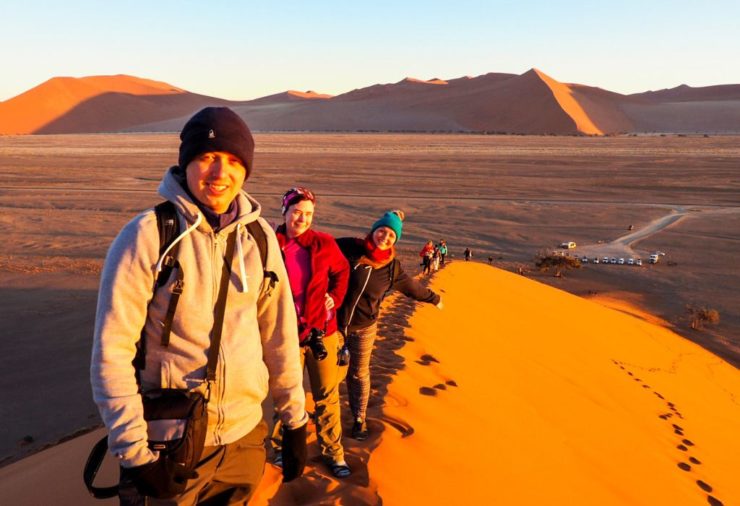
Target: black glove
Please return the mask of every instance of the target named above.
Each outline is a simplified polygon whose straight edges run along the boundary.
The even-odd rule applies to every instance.
[[[282,458],[283,482],[288,482],[302,475],[307,459],[307,447],[306,443],[307,435],[307,423],[300,427],[292,429],[284,427],[282,439]]]
[[[141,495],[162,499],[174,497],[184,492],[188,478],[178,466],[168,459],[161,459],[147,464],[130,468],[121,468],[120,486],[133,485]]]

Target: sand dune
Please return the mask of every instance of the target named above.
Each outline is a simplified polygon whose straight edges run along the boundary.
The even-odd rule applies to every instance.
[[[497,73],[451,79],[434,78],[427,80],[409,77],[395,83],[372,85],[335,96],[309,91],[304,92],[291,90],[248,101],[235,102],[194,94],[168,84],[127,76],[100,76],[81,78],[54,78],[16,97],[0,103],[0,134],[177,131],[194,111],[206,105],[228,105],[235,108],[256,131],[436,131],[574,135],[598,135],[629,132],[724,133],[740,132],[740,84],[693,88],[683,85],[676,88],[627,96],[590,86],[562,83],[535,68],[520,75]]]
[[[372,438],[362,443],[347,440],[348,459],[356,474],[343,482],[330,477],[318,462],[314,443],[307,476],[282,487],[277,469],[269,465],[254,504],[454,504],[571,505],[738,504],[740,488],[736,478],[740,441],[735,432],[740,422],[740,372],[722,360],[646,318],[642,309],[620,306],[615,310],[487,265],[457,262],[442,270],[431,284],[444,295],[444,311],[394,296],[387,299],[373,366],[373,393],[369,413]],[[79,479],[80,461],[94,434],[64,444],[0,470],[0,502],[43,505],[64,498],[66,504],[89,504]]]
[[[46,125],[58,119],[82,103],[103,94],[122,94],[130,96],[157,96],[183,94],[184,91],[165,83],[124,75],[115,76],[94,76],[82,78],[60,77],[53,78],[10,100],[0,103],[0,133],[15,133],[19,134],[38,133]],[[69,132],[82,130],[68,129]]]

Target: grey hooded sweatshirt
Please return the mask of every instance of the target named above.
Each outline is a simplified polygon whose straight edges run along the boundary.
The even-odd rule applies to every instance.
[[[103,268],[98,299],[91,366],[93,396],[109,433],[109,447],[124,467],[138,466],[156,460],[158,456],[147,447],[147,439],[165,439],[182,428],[175,426],[147,426],[132,363],[142,331],[146,340],[146,364],[140,375],[142,390],[169,388],[206,389],[206,366],[214,315],[228,235],[237,232],[237,241],[232,266],[215,382],[210,387],[206,446],[223,445],[237,440],[252,430],[263,417],[261,404],[269,391],[285,425],[294,429],[307,421],[294,305],[286,272],[274,232],[260,214],[261,206],[242,190],[236,198],[238,209],[236,220],[215,233],[180,184],[178,175],[169,169],[159,187],[159,194],[175,204],[180,222],[178,259],[184,272],[184,287],[173,322],[169,345],[163,348],[160,338],[174,276],[152,296],[159,263],[159,238],[155,213],[150,209],[137,216],[123,228],[110,247]],[[258,246],[244,225],[257,220],[268,239],[267,270],[277,273],[278,282],[271,291],[263,280],[263,270]]]

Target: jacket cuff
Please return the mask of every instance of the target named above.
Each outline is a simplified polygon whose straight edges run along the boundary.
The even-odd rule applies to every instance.
[[[127,468],[137,467],[156,461],[159,457],[159,452],[153,452],[146,445],[133,447],[133,445],[124,450],[112,452],[122,467]]]

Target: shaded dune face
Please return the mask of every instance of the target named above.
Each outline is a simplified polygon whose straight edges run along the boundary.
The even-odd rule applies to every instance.
[[[392,84],[377,84],[335,96],[312,91],[287,91],[249,101],[229,101],[191,93],[165,83],[125,75],[76,78],[54,78],[16,97],[0,103],[0,134],[59,133],[140,132],[177,131],[195,111],[207,105],[225,105],[233,107],[256,130],[295,131],[358,131],[473,132],[572,135],[599,135],[630,132],[740,132],[740,84],[692,88],[687,86],[626,96],[590,86],[561,83],[536,68],[520,75],[497,73],[446,80],[437,78],[422,80],[409,77]]]

